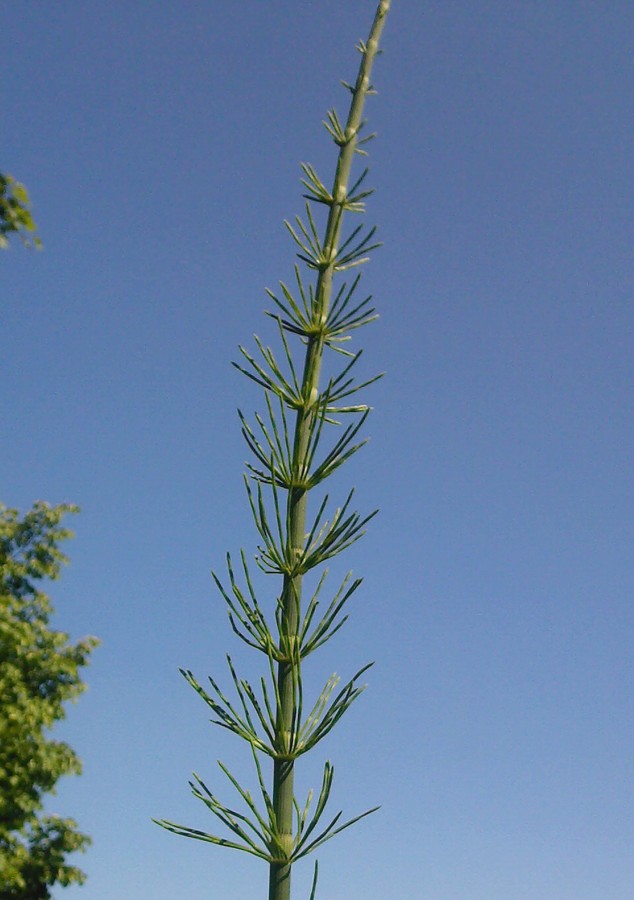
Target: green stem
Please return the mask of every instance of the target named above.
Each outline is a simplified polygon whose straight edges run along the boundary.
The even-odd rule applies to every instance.
[[[336,254],[338,249],[350,173],[362,119],[363,106],[370,86],[370,75],[384,23],[391,0],[380,0],[359,69],[344,135],[346,140],[341,143],[323,245],[325,261],[318,274],[315,293],[315,303],[319,321],[325,323],[330,305]],[[311,431],[311,419],[315,414],[315,400],[319,394],[319,383],[324,347],[323,334],[311,335],[307,344],[302,383],[303,406],[297,411],[294,435],[292,468],[294,485],[289,491],[287,501],[288,539],[293,556],[301,554],[305,538],[307,501],[307,491],[303,486],[303,467]],[[283,612],[279,646],[287,648],[287,657],[278,663],[277,679],[279,695],[276,728],[280,746],[291,747],[291,731],[293,727],[294,689],[300,674],[301,659],[296,651],[302,584],[302,573],[284,576],[282,595]],[[274,759],[273,804],[276,824],[283,852],[270,866],[269,900],[291,900],[291,863],[287,861],[293,849],[293,800],[294,762],[293,753]]]

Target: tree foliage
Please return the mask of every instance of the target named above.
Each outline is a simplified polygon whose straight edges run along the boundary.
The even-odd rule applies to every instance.
[[[9,245],[9,236],[16,233],[25,246],[34,246],[39,249],[42,245],[41,240],[35,235],[36,225],[32,216],[30,198],[24,185],[17,181],[11,176],[0,173],[0,248],[6,249]]]
[[[42,813],[44,795],[54,792],[57,781],[65,774],[80,774],[82,764],[71,747],[48,736],[53,724],[65,717],[65,702],[76,699],[85,687],[79,676],[97,642],[92,636],[71,645],[66,634],[49,627],[53,609],[48,596],[36,586],[43,579],[57,579],[67,559],[57,545],[73,535],[60,524],[64,514],[77,512],[77,508],[66,504],[54,507],[39,501],[21,519],[17,510],[0,505],[0,730],[0,898],[50,898],[50,886],[83,883],[85,876],[79,869],[64,862],[68,853],[85,849],[90,838],[78,832],[74,820]]]

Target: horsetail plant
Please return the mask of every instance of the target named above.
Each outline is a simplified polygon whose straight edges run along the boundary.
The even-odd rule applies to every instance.
[[[342,813],[323,818],[333,781],[333,766],[326,761],[317,800],[311,811],[312,790],[303,805],[294,794],[295,761],[317,745],[330,731],[364,689],[361,679],[370,665],[364,666],[337,691],[338,676],[330,677],[311,709],[305,705],[302,665],[305,658],[331,638],[347,620],[346,604],[362,582],[348,574],[319,618],[318,609],[327,571],[323,570],[307,603],[302,598],[303,577],[359,540],[374,513],[364,516],[352,510],[352,490],[340,507],[328,514],[329,495],[322,496],[309,516],[309,503],[316,489],[366,443],[358,437],[370,409],[356,400],[357,393],[381,376],[358,383],[353,372],[362,352],[345,348],[352,332],[377,318],[369,296],[358,300],[360,277],[357,271],[376,247],[375,230],[358,225],[344,232],[345,213],[360,214],[371,191],[365,187],[367,168],[350,185],[354,157],[366,154],[365,145],[375,135],[362,136],[364,102],[374,91],[369,79],[391,0],[380,0],[367,42],[358,42],[361,61],[355,85],[342,82],[352,97],[345,125],[333,109],[323,124],[339,150],[332,190],[327,188],[311,164],[302,164],[306,216],[285,225],[298,249],[294,288],[280,282],[280,292],[266,291],[275,307],[269,314],[277,324],[284,363],[256,337],[257,354],[240,347],[242,361],[233,365],[264,390],[266,412],[251,423],[239,412],[242,433],[252,456],[245,479],[248,499],[259,538],[255,562],[262,572],[280,578],[279,596],[268,612],[258,599],[245,551],[240,551],[240,578],[227,554],[228,585],[213,576],[226,603],[231,628],[245,644],[264,653],[268,665],[257,689],[237,674],[230,656],[227,661],[237,700],[231,700],[212,677],[205,689],[189,670],[181,673],[215,714],[212,721],[246,741],[252,753],[261,799],[257,802],[222,763],[218,764],[247,807],[244,814],[224,805],[196,774],[190,789],[228,830],[228,838],[162,820],[157,823],[178,834],[249,853],[269,863],[269,900],[291,900],[291,865],[377,808],[341,823]],[[322,370],[326,351],[334,351],[344,358],[340,371],[326,378]],[[267,784],[261,760],[265,756],[273,760],[272,790]],[[321,206],[327,210],[324,234],[320,236],[315,211]],[[328,431],[340,430],[327,451],[322,450]],[[318,866],[315,862],[311,900],[316,896]]]

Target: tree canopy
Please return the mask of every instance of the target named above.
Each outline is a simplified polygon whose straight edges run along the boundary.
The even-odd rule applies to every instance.
[[[49,729],[65,716],[64,703],[76,699],[85,687],[79,675],[98,641],[90,636],[72,645],[67,634],[50,628],[53,607],[47,595],[35,585],[43,579],[57,579],[67,559],[57,545],[73,535],[60,524],[64,514],[77,512],[77,508],[67,504],[52,507],[39,500],[25,516],[0,504],[0,730],[0,899],[16,898],[49,899],[52,885],[83,884],[84,872],[64,861],[69,853],[87,848],[90,839],[78,831],[74,820],[43,813],[43,796],[54,792],[57,781],[65,774],[80,774],[82,764],[70,745],[50,738]]]
[[[0,172],[0,248],[6,249],[9,245],[9,235],[17,234],[25,246],[34,246],[41,249],[41,240],[35,235],[36,227],[31,211],[31,203],[27,190],[24,185],[17,181],[11,176]]]

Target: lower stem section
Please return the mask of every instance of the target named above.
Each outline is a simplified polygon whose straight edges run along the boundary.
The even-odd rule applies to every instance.
[[[277,832],[279,836],[281,849],[274,854],[282,858],[291,856],[293,848],[294,782],[294,759],[279,758],[274,760],[273,781],[273,807]],[[280,705],[278,709],[277,730],[285,736],[281,743],[289,751],[291,732],[293,727],[294,681],[293,663],[289,661],[281,661],[278,670],[278,688]],[[269,888],[269,900],[291,900],[291,863],[273,861],[270,865]],[[297,633],[297,611],[295,603],[289,600],[300,588],[289,579],[286,586],[286,626],[293,635]]]
[[[291,870],[291,866],[287,864],[272,863],[270,867],[269,892],[269,900],[290,900]]]
[[[294,762],[290,760],[282,760],[276,759],[274,764],[273,804],[276,814],[278,830],[284,849],[289,855],[292,850],[293,840],[293,802]],[[269,900],[290,900],[291,880],[291,863],[270,863],[269,890]]]

